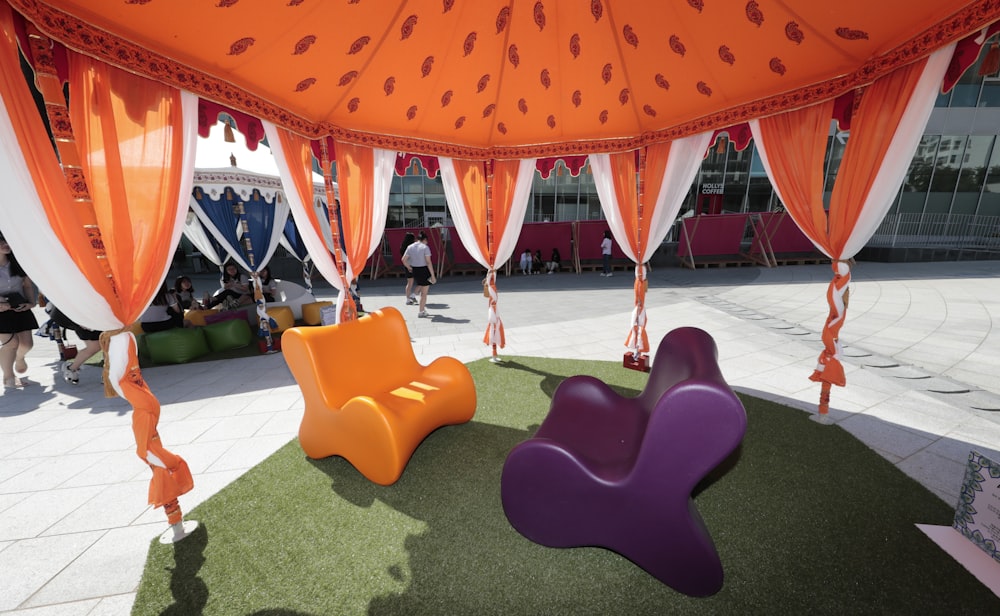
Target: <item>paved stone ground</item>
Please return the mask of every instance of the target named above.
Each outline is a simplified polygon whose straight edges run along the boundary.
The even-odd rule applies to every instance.
[[[130,611],[150,540],[166,528],[163,512],[145,506],[149,472],[134,455],[129,408],[121,399],[104,399],[98,368],[85,367],[77,387],[64,382],[59,375],[55,344],[36,337],[28,375],[34,384],[22,390],[4,391],[0,406],[0,614],[119,616]],[[1000,327],[1000,261],[910,264],[859,263],[855,269],[847,321],[841,333],[849,386],[833,390],[830,418],[954,506],[970,448],[1000,459]],[[814,413],[820,387],[808,379],[822,346],[818,335],[827,313],[825,294],[831,273],[828,265],[772,268],[658,269],[650,274],[648,332],[653,343],[678,326],[701,326],[717,339],[724,376],[736,389]],[[163,404],[160,431],[166,445],[188,461],[197,487],[180,501],[188,511],[295,437],[302,409],[302,398],[280,354],[242,359],[149,368],[143,374]],[[632,305],[632,274],[619,271],[610,279],[594,273],[499,277],[500,309],[508,339],[500,357],[533,356],[621,361]],[[391,304],[404,312],[418,358],[425,363],[443,354],[468,362],[491,355],[481,341],[488,313],[478,277],[451,277],[432,287],[427,318],[418,318],[414,307],[404,305],[402,278],[362,282],[363,303],[368,310]],[[215,287],[213,275],[195,279],[199,292]],[[318,297],[331,298],[333,290],[316,288]]]

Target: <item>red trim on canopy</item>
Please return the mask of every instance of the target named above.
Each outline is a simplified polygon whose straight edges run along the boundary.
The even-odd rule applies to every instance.
[[[200,97],[198,109],[198,133],[201,138],[208,138],[210,129],[218,122],[219,113],[226,113],[235,120],[237,129],[245,138],[246,145],[249,150],[255,151],[258,145],[265,137],[261,120],[241,111],[204,99]]]
[[[977,60],[984,44],[991,36],[1000,31],[1000,23],[995,23],[987,28],[986,33],[982,38],[982,42],[976,42],[983,33],[979,32],[968,36],[957,43],[951,62],[944,76],[941,92],[946,94],[956,85],[961,77]]]
[[[395,174],[401,176],[407,175],[407,170],[411,165],[413,160],[417,160],[422,167],[429,178],[433,178],[437,177],[439,169],[439,163],[436,156],[432,156],[408,153],[398,153],[395,165]]]

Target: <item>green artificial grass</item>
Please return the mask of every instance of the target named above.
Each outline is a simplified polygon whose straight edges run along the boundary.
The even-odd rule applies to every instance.
[[[725,568],[725,587],[713,597],[698,599],[679,594],[613,552],[598,548],[553,549],[534,544],[515,532],[503,514],[499,488],[502,465],[511,447],[531,436],[547,412],[552,391],[567,375],[591,374],[634,396],[642,388],[646,376],[612,363],[513,358],[495,366],[484,359],[469,365],[477,385],[478,409],[472,423],[440,429],[423,441],[397,484],[385,487],[370,483],[342,458],[307,460],[295,440],[187,515],[202,524],[194,534],[172,547],[153,542],[132,614],[378,615],[555,614],[997,614],[1000,601],[915,527],[915,523],[950,525],[953,509],[841,429],[811,422],[805,412],[744,396],[749,428],[741,448],[698,488],[695,501],[713,537]]]

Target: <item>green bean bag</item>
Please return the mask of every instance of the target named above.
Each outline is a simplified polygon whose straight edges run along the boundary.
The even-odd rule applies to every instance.
[[[145,341],[151,360],[157,364],[172,364],[185,363],[209,353],[209,348],[202,328],[175,328],[166,331],[150,333],[145,335]]]
[[[253,337],[249,325],[245,319],[227,320],[209,324],[201,328],[212,352],[216,352],[245,347],[251,343]]]
[[[150,359],[148,347],[146,339],[147,334],[142,333],[135,334],[137,349],[137,353],[140,359]]]

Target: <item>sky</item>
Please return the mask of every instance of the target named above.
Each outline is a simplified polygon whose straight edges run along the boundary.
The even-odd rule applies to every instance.
[[[230,167],[230,154],[235,155],[237,167],[244,170],[277,177],[279,173],[271,152],[267,146],[260,144],[255,152],[247,149],[244,136],[235,131],[236,143],[227,143],[224,139],[224,125],[220,122],[212,126],[208,138],[199,138],[197,148],[195,165],[196,169],[213,169]]]

